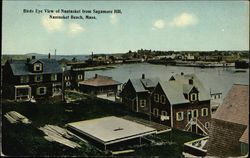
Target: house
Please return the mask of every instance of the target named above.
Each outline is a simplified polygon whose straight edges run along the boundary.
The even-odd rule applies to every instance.
[[[194,132],[194,133],[207,135],[211,116],[210,107],[210,98],[209,93],[204,87],[200,80],[193,74],[189,74],[185,75],[183,73],[172,76],[169,81],[163,82],[159,82],[155,88],[151,95],[151,108],[152,120],[156,121],[176,129]]]
[[[249,138],[248,134],[249,122],[249,85],[234,84],[228,93],[223,102],[211,119],[211,129],[209,133],[209,137],[207,153],[208,156],[226,157],[231,156],[237,156],[248,155],[248,150],[249,144],[248,140]]]
[[[96,76],[87,80],[81,81],[79,83],[79,90],[82,92],[94,95],[103,94],[116,94],[118,91],[118,86],[122,84],[121,83],[112,79],[112,77],[104,76],[96,74],[94,75]]]
[[[186,54],[184,57],[185,60],[190,61],[195,61],[195,56],[190,54],[189,52],[187,56]]]
[[[210,90],[210,94],[211,100],[210,99],[211,109],[212,113],[214,113],[222,103],[222,92],[215,90]]]
[[[156,78],[146,78],[144,73],[143,75],[142,73],[142,77],[138,79],[129,79],[125,84],[120,95],[121,95],[121,99],[123,104],[128,107],[133,111],[148,114],[150,114],[150,95],[153,90],[158,82],[159,80]]]
[[[67,89],[79,89],[79,82],[84,80],[85,76],[85,69],[87,66],[86,62],[80,61],[76,62],[70,62],[66,64],[68,66],[64,67],[64,87]]]
[[[28,58],[25,60],[8,60],[5,64],[3,70],[3,97],[13,100],[20,101],[27,101],[33,98],[36,100],[46,99],[51,100],[59,101],[63,100],[63,96],[62,71],[61,67],[55,59],[50,59],[50,54],[48,59],[36,59],[35,56],[32,56],[32,59]]]
[[[171,54],[173,55],[159,55],[154,57],[153,59],[161,59],[159,60],[164,59],[175,59],[176,58],[176,54]]]

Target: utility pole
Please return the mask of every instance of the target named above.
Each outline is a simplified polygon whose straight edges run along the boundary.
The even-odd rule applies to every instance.
[[[65,96],[64,87],[64,74],[65,68],[63,66],[62,71],[62,101],[64,101],[64,94]]]
[[[54,54],[56,60],[56,48]]]

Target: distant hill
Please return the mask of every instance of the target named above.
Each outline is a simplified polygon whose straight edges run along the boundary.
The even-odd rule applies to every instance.
[[[27,58],[31,58],[32,56],[36,56],[37,59],[46,58],[48,58],[48,55],[46,54],[31,53],[27,53],[27,54],[22,55],[18,55],[10,54],[12,55],[3,54],[1,58],[1,65],[4,65],[5,63],[8,59],[19,60],[26,60]],[[56,55],[56,60],[58,60],[58,61],[63,59],[71,61],[69,60],[72,60],[74,58],[75,58],[79,61],[83,61],[88,59],[88,55]],[[55,58],[54,54],[51,54],[51,58],[54,59],[55,59]]]
[[[20,60],[24,60],[30,56],[22,55],[2,55],[1,58],[1,65],[4,65],[7,60],[9,59]]]
[[[28,56],[49,56],[47,54],[43,54],[35,53],[28,53],[23,55]]]

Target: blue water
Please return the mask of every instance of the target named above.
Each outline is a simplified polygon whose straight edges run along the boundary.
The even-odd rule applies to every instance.
[[[166,81],[174,74],[183,72],[185,74],[191,73],[195,73],[199,79],[203,82],[204,86],[208,89],[214,90],[222,92],[222,96],[225,97],[225,96],[232,86],[234,84],[245,84],[249,85],[249,69],[246,69],[247,72],[239,72],[235,73],[235,68],[207,68],[203,69],[196,67],[184,67],[174,66],[156,65],[145,63],[141,63],[137,64],[129,64],[115,65],[118,66],[114,69],[105,70],[87,71],[85,75],[87,79],[88,78],[92,78],[97,72],[97,74],[109,76],[118,81],[124,83],[130,78],[139,78],[144,73],[146,77],[158,77],[161,81]]]

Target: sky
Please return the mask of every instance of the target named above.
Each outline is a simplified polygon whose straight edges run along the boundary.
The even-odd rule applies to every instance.
[[[97,53],[125,53],[130,50],[135,51],[139,49],[146,49],[166,51],[202,51],[225,50],[249,50],[249,2],[245,1],[163,1],[125,1],[121,2],[115,1],[52,1],[11,1],[3,0],[2,23],[2,54],[16,54],[37,53],[46,54],[53,52],[56,48],[57,54],[64,55],[88,55],[92,52]],[[50,16],[82,16],[85,18],[86,15],[95,16],[96,19],[51,19]],[[93,12],[93,10],[112,10],[113,13],[106,13],[98,14]],[[62,13],[61,9],[66,10],[80,10],[81,13]],[[44,9],[49,9],[55,12],[59,9],[60,13],[46,13]],[[33,13],[24,13],[24,9],[29,10],[33,10]],[[121,14],[113,12],[116,9],[121,9]],[[82,13],[83,10],[91,10],[91,13]],[[42,14],[34,11],[42,9]]]

